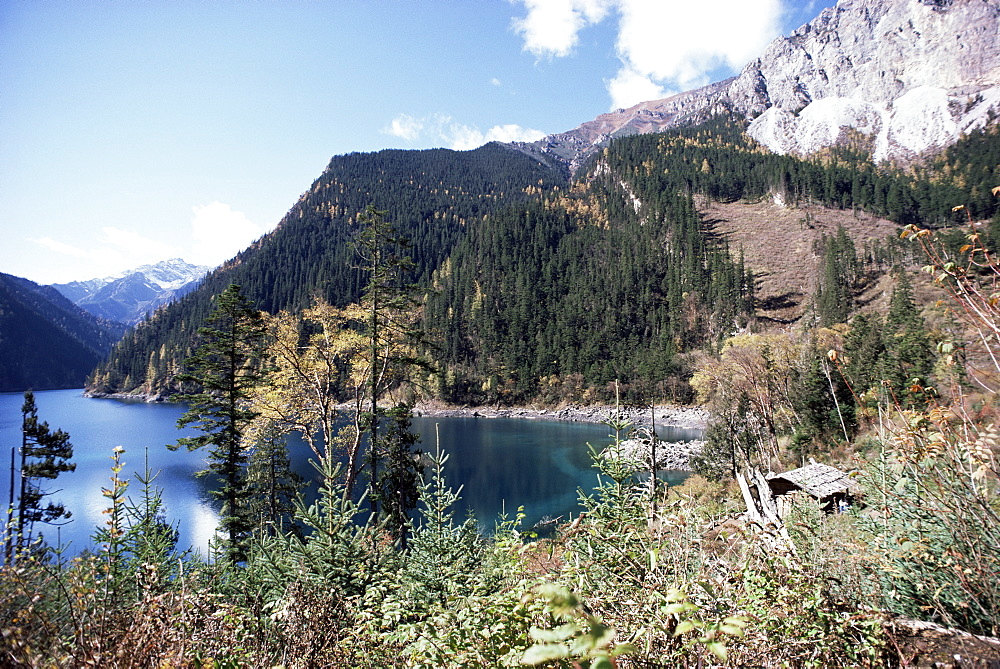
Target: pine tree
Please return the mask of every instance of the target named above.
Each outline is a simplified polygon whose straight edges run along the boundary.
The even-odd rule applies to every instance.
[[[846,321],[853,306],[853,294],[859,279],[859,263],[853,242],[841,226],[835,235],[822,237],[819,243],[823,259],[814,300],[819,326],[829,326]]]
[[[380,442],[379,429],[383,412],[380,403],[393,387],[404,381],[408,371],[419,363],[411,349],[421,338],[413,324],[415,319],[414,287],[402,283],[404,275],[412,266],[410,258],[399,254],[410,246],[384,218],[386,212],[369,205],[358,218],[361,229],[354,242],[354,247],[362,262],[360,268],[369,274],[361,304],[367,315],[364,332],[367,343],[367,387],[357,389],[365,395],[358,394],[357,432],[368,434],[369,485],[373,494],[380,480],[379,464],[386,447]],[[371,494],[369,499],[373,516],[378,517],[379,495]],[[354,472],[348,472],[348,491],[352,488]]]
[[[854,414],[850,393],[840,377],[831,367],[828,360],[817,350],[814,341],[804,348],[798,376],[795,381],[792,397],[793,408],[800,420],[793,437],[793,447],[798,451],[803,463],[810,454],[809,449],[812,444],[833,437],[848,439],[854,426]]]
[[[33,391],[26,391],[24,395],[24,403],[22,407],[22,443],[20,453],[20,489],[16,506],[17,520],[16,537],[8,537],[6,559],[10,562],[14,547],[23,548],[30,544],[35,522],[55,523],[64,518],[68,519],[71,515],[63,504],[51,502],[43,506],[43,498],[51,494],[43,489],[41,479],[54,480],[63,472],[75,471],[76,465],[69,461],[74,452],[67,433],[61,430],[52,431],[46,422],[39,421]]]
[[[252,453],[249,460],[247,478],[250,497],[250,514],[261,530],[273,535],[282,529],[296,531],[292,524],[296,496],[304,480],[292,468],[285,436],[272,422],[257,434],[252,446]]]
[[[371,495],[377,499],[390,531],[402,550],[406,550],[408,541],[409,512],[416,507],[420,492],[420,479],[424,469],[419,463],[420,451],[414,451],[413,446],[419,441],[419,437],[411,431],[411,406],[400,404],[387,411],[388,422],[380,446],[380,452],[369,451],[369,457],[378,457],[383,463],[378,480],[372,487]]]
[[[851,320],[851,328],[844,339],[844,347],[848,357],[844,368],[849,382],[855,395],[860,396],[877,387],[881,393],[881,369],[885,354],[885,344],[883,336],[883,323],[881,317],[876,314],[858,314]]]
[[[912,287],[906,273],[898,270],[885,324],[885,343],[888,359],[886,379],[892,382],[898,401],[908,406],[920,406],[924,405],[923,389],[928,383],[934,365],[934,346],[913,298]]]
[[[265,332],[261,314],[242,293],[240,286],[232,284],[218,297],[215,309],[199,331],[200,343],[191,357],[185,361],[186,372],[177,377],[183,383],[196,384],[200,391],[179,396],[176,400],[190,403],[190,407],[178,421],[179,428],[194,424],[202,431],[199,436],[182,438],[173,448],[184,446],[191,451],[211,445],[206,473],[220,478],[221,488],[212,494],[223,501],[221,527],[227,536],[226,548],[228,557],[234,562],[245,561],[248,538],[254,526],[249,510],[249,489],[246,472],[248,458],[243,442],[244,431],[256,414],[248,408],[248,401],[254,388],[261,382],[260,360],[265,342]]]

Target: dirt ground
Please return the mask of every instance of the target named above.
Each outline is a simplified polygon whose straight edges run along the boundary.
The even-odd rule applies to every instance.
[[[896,223],[860,212],[811,206],[792,207],[779,205],[770,199],[754,203],[740,202],[727,203],[708,202],[699,207],[707,232],[727,241],[734,258],[742,252],[746,263],[754,272],[757,278],[758,315],[782,323],[794,321],[803,314],[814,291],[821,257],[814,252],[814,245],[824,235],[833,236],[842,225],[860,254],[866,242],[881,241],[892,235],[898,235],[901,229]],[[885,287],[873,286],[874,292],[862,299],[878,300]]]
[[[1000,639],[989,637],[980,637],[925,622],[898,620],[891,625],[890,635],[900,657],[900,666],[907,668],[972,669],[1000,669]]]

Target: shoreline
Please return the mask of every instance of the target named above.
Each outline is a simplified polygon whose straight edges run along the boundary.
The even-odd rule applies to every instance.
[[[82,393],[82,397],[93,399],[108,399],[126,402],[159,403],[167,403],[171,402],[170,396],[155,394],[151,395],[143,393],[112,393],[94,392],[83,389]]]
[[[528,407],[454,407],[432,402],[420,402],[413,408],[413,416],[418,417],[457,417],[490,419],[499,418],[512,418],[530,420],[551,420],[594,423],[604,423],[614,413],[615,407],[610,405],[580,406],[573,405],[552,409],[543,409]],[[709,412],[699,407],[662,405],[654,408],[655,421],[657,426],[704,430],[707,426]],[[650,409],[621,408],[619,413],[635,427],[648,426],[650,422]]]
[[[602,405],[586,406],[572,405],[556,408],[469,406],[451,406],[435,401],[420,401],[414,407],[412,413],[413,417],[444,418],[450,417],[491,419],[498,418],[511,418],[529,420],[546,420],[593,423],[604,423],[615,413],[614,405]],[[699,407],[668,405],[658,405],[652,410],[657,426],[704,430],[707,426],[709,412]],[[109,399],[127,402],[163,403],[171,401],[169,397],[161,395],[87,392],[85,389],[82,396],[95,399]],[[640,408],[624,407],[619,409],[620,415],[635,427],[649,426],[650,422],[650,408]]]

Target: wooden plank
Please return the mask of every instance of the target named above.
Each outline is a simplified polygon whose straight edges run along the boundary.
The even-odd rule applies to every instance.
[[[737,473],[736,478],[741,490],[747,509],[748,515],[751,521],[761,524],[761,516],[756,503],[751,493],[747,482],[742,473]]]

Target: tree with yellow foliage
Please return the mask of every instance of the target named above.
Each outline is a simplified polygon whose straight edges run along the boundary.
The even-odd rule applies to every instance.
[[[732,476],[744,466],[765,464],[770,455],[778,456],[778,434],[796,421],[792,399],[796,367],[801,351],[801,345],[785,334],[745,334],[730,338],[723,345],[719,359],[706,362],[692,377],[691,384],[698,394],[699,400],[708,405],[714,417],[707,436],[708,445],[695,465],[713,478],[718,478],[728,471]]]

